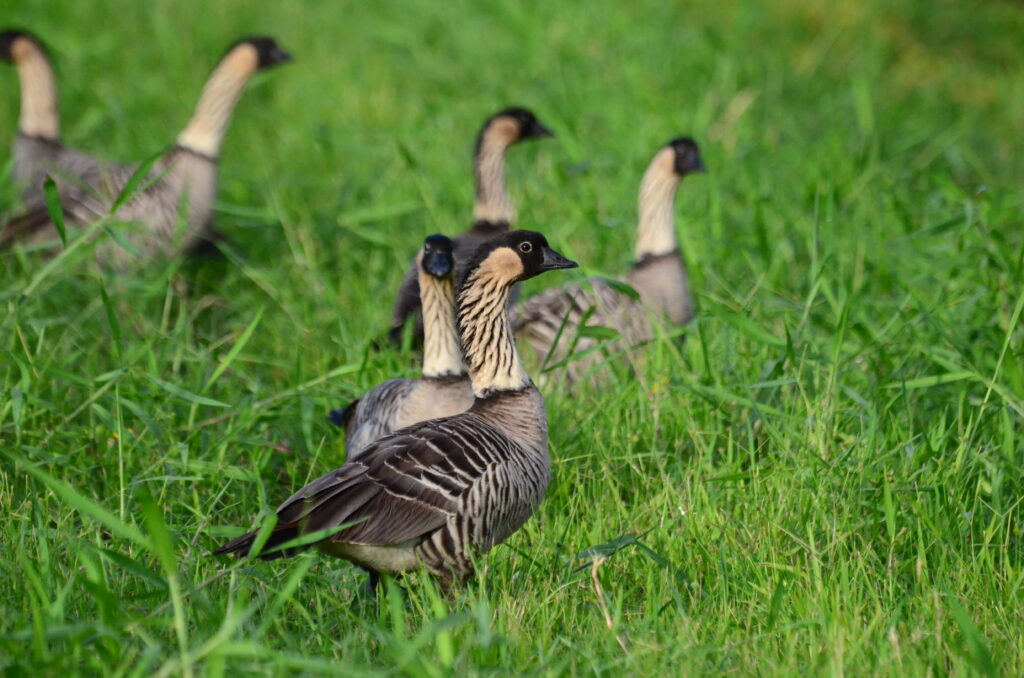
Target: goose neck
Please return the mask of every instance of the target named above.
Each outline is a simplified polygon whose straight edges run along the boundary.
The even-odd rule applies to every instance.
[[[248,45],[242,45],[229,53],[221,62],[207,81],[193,115],[186,127],[178,137],[178,145],[199,154],[214,158],[218,157],[220,147],[235,107],[248,81],[257,69],[258,57],[254,49]]]
[[[448,376],[463,376],[466,372],[455,322],[453,285],[450,277],[439,279],[420,270],[419,280],[424,328],[424,351],[422,375],[426,378],[432,378]]]
[[[512,283],[481,266],[470,273],[459,294],[458,324],[463,351],[468,366],[475,398],[484,398],[501,391],[517,391],[531,386],[532,382],[523,368],[515,345],[508,318],[507,303]]]
[[[16,39],[12,48],[13,56],[19,75],[21,95],[21,107],[19,121],[19,132],[27,136],[55,140],[59,137],[58,97],[55,76],[51,65],[43,49],[32,40],[25,38]]]
[[[667,254],[676,250],[678,246],[675,229],[674,203],[679,177],[672,170],[672,158],[663,152],[655,159],[644,175],[639,194],[637,239],[635,249],[636,259]]]
[[[474,217],[475,221],[483,221],[511,223],[515,221],[515,214],[507,190],[505,178],[505,161],[507,148],[515,141],[515,130],[505,121],[491,123],[481,134],[474,163],[475,191]]]

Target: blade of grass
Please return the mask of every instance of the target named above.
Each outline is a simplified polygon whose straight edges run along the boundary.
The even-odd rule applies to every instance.
[[[67,247],[67,238],[64,217],[64,213],[58,193],[56,183],[52,177],[48,175],[45,179],[43,186],[44,198],[49,216],[60,237],[62,247]]]
[[[170,394],[184,401],[195,404],[221,408],[231,408],[229,404],[201,396],[193,393],[185,389],[163,380],[145,372],[139,371],[140,374],[160,388]]]
[[[226,370],[227,370],[247,344],[256,328],[259,324],[263,316],[264,311],[264,307],[260,307],[255,316],[229,351],[227,355],[214,371],[208,380],[204,388],[204,391],[209,389]]]
[[[64,502],[84,516],[91,518],[111,532],[151,551],[150,541],[135,526],[119,520],[114,514],[97,502],[87,497],[60,480],[52,476],[34,464],[6,449],[2,449],[0,452],[17,464],[27,473],[41,482]]]

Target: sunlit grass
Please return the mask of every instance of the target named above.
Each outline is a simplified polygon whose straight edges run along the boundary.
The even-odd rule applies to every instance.
[[[84,242],[51,267],[35,252],[0,254],[0,495],[7,516],[0,529],[0,666],[11,675],[467,674],[612,675],[1018,675],[1024,672],[1022,543],[1024,207],[1024,79],[1018,61],[1024,19],[1003,3],[697,3],[314,3],[168,2],[21,3],[5,9],[4,21],[33,29],[49,43],[57,62],[67,143],[121,161],[145,159],[175,138],[215,60],[239,35],[270,32],[297,60],[259,77],[244,95],[223,150],[218,226],[232,239],[224,261],[158,263],[131,277],[101,270]],[[485,558],[479,578],[449,602],[418,574],[389,589],[378,610],[360,592],[363,575],[345,563],[310,555],[275,563],[229,562],[206,555],[225,538],[254,525],[297,487],[340,463],[343,445],[325,413],[384,378],[417,373],[415,355],[369,347],[385,328],[393,290],[417,245],[428,232],[459,232],[470,222],[470,145],[481,119],[506,103],[529,105],[559,136],[513,150],[508,177],[523,227],[535,228],[592,273],[617,275],[629,264],[638,178],[658,145],[682,133],[697,138],[710,173],[684,182],[676,213],[701,312],[682,345],[668,337],[645,348],[646,370],[638,379],[614,365],[604,385],[571,395],[559,384],[547,391],[554,478],[543,506],[527,527]],[[14,134],[18,107],[16,74],[0,68],[0,144]],[[572,277],[552,274],[527,285],[527,293]],[[0,212],[16,202],[4,181]]]

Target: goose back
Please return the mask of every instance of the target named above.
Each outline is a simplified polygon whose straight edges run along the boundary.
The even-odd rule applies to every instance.
[[[217,187],[216,163],[208,158],[178,147],[156,162],[145,179],[139,185],[142,189],[121,206],[113,216],[116,221],[138,225],[125,228],[125,237],[145,259],[159,254],[170,255],[196,244],[204,235],[210,220]],[[73,226],[82,227],[108,215],[115,201],[139,166],[85,161],[83,155],[66,155],[51,169],[66,221]],[[30,244],[55,241],[57,234],[40,190],[24,215],[12,221],[0,237],[0,245],[8,245],[16,239]],[[103,245],[96,254],[102,261],[120,267],[127,265],[134,256],[112,241]],[[25,232],[18,233],[18,227],[28,222],[33,226]]]
[[[416,423],[449,415],[467,410],[473,403],[473,396],[467,377],[463,376],[436,377],[417,379],[393,379],[382,383],[354,403],[350,422],[346,427],[346,448],[348,461],[360,458],[371,443],[385,435]]]
[[[583,374],[603,361],[605,356],[593,352],[600,342],[595,337],[579,332],[584,325],[606,327],[618,333],[617,345],[632,346],[653,338],[653,328],[650,310],[640,301],[624,293],[601,278],[590,278],[579,284],[551,289],[527,300],[514,310],[513,326],[517,339],[525,342],[534,352],[539,363],[554,365],[575,356],[563,369],[571,381],[578,380]]]

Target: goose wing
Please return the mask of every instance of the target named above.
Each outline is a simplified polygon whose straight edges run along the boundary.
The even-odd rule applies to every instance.
[[[118,195],[131,178],[138,167],[134,165],[97,164],[78,174],[57,170],[54,176],[57,183],[61,206],[66,216],[78,223],[89,223],[105,216]],[[40,205],[45,209],[45,204]]]
[[[279,519],[288,522],[305,522],[307,532],[326,529],[348,522],[362,521],[330,537],[332,541],[372,545],[395,545],[426,536],[443,525],[457,512],[459,495],[479,476],[471,467],[457,463],[464,451],[444,429],[426,425],[417,425],[383,438],[366,448],[363,461],[351,463],[303,488],[278,509]]]
[[[53,166],[50,171],[57,185],[60,206],[66,221],[78,224],[87,224],[105,216],[119,192],[128,182],[135,170],[135,166],[112,165],[95,162],[88,164],[83,160],[77,171],[72,171],[62,165]],[[53,237],[57,237],[40,182],[39,189],[32,191],[26,202],[25,211],[6,223],[0,236],[0,247],[6,247],[45,229],[54,230]]]
[[[564,321],[569,329],[578,324],[586,312],[597,304],[590,291],[582,285],[577,284],[549,289],[524,301],[514,312],[512,320],[513,331],[517,333],[527,328],[539,326],[546,327],[556,333]]]
[[[590,312],[593,324],[615,327],[618,313],[632,312],[637,293],[629,288],[628,284],[612,279],[600,277],[591,277],[580,283],[553,288],[525,300],[515,312],[512,321],[513,331],[518,331],[538,323],[552,325],[557,329],[567,316],[569,327],[577,325]]]
[[[355,523],[327,538],[332,542],[380,546],[392,546],[427,538],[458,512],[463,496],[496,462],[480,452],[480,447],[490,445],[498,434],[479,418],[472,415],[458,416],[421,423],[380,439],[365,449],[364,461],[351,462],[311,483],[297,492],[278,508],[278,523],[264,549],[271,549],[302,534],[333,528],[348,523]],[[218,549],[216,553],[247,551],[255,536],[254,532],[238,538]]]
[[[378,385],[339,413],[338,419],[346,430],[346,449],[348,454],[347,461],[353,461],[371,443],[396,429],[395,421],[416,385],[416,381],[408,379],[391,379]]]
[[[45,208],[37,209],[19,215],[4,223],[0,232],[0,249],[5,249],[20,241],[27,239],[42,229],[53,225],[48,212]]]

